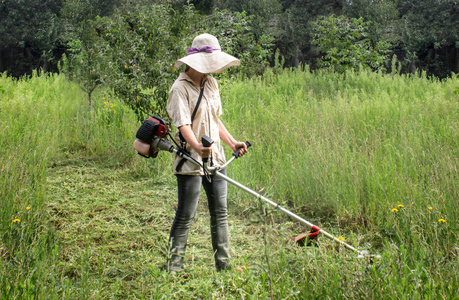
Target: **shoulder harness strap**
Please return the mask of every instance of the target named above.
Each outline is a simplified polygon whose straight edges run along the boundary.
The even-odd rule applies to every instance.
[[[198,100],[192,114],[191,118],[191,122],[193,122],[200,104],[203,94],[204,88],[206,81],[207,80],[205,80],[202,85],[198,99]],[[179,129],[179,136],[181,144],[182,150],[182,151],[186,151],[186,142]],[[186,161],[186,159],[184,158],[182,158],[176,167],[176,172],[179,172],[181,168]]]

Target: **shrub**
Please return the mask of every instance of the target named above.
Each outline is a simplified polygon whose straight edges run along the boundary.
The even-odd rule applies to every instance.
[[[332,15],[327,17],[320,17],[312,26],[315,30],[312,43],[323,56],[319,60],[319,66],[323,67],[332,68],[338,72],[343,73],[347,69],[354,69],[362,68],[376,71],[385,69],[384,65],[388,58],[390,44],[387,42],[379,41],[373,45],[368,36],[368,27],[371,22],[365,22],[362,17],[358,19]]]

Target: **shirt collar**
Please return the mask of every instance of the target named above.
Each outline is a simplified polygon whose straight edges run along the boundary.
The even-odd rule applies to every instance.
[[[189,82],[193,86],[197,88],[195,84],[191,78],[184,72],[181,72],[178,78],[181,81],[185,81]],[[204,80],[204,85],[206,85],[206,83],[208,80],[209,75],[208,74]]]
[[[179,80],[183,80],[187,81],[191,83],[193,83],[193,82],[189,76],[184,72],[181,72],[179,75]]]

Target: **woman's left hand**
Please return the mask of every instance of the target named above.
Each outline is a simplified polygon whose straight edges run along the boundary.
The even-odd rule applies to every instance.
[[[247,153],[247,145],[243,142],[235,142],[233,148],[232,147],[233,152],[235,152],[239,149],[242,149],[239,152],[239,158]]]

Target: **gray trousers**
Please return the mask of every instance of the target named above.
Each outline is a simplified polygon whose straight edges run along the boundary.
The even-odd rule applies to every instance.
[[[183,264],[189,230],[197,209],[201,186],[203,186],[207,196],[210,216],[210,228],[215,261],[215,265],[218,271],[229,268],[230,250],[228,231],[227,204],[227,182],[219,177],[213,175],[211,183],[208,182],[204,176],[177,175],[178,193],[178,205],[170,233],[168,266],[182,266]],[[226,170],[222,170],[221,173],[226,174]]]

